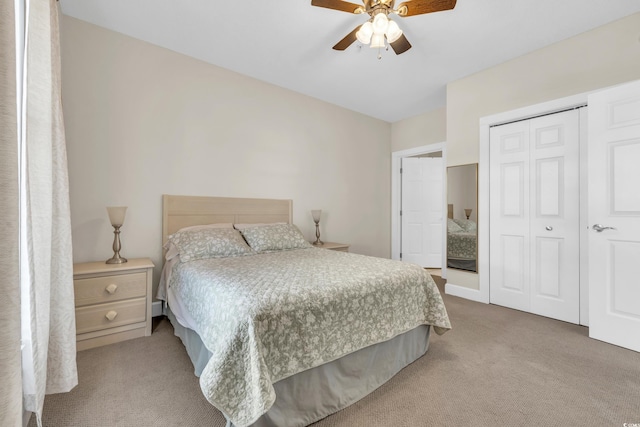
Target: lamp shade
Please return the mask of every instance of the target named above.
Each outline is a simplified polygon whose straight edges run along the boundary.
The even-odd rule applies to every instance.
[[[366,21],[360,28],[356,33],[356,37],[360,43],[365,44],[369,44],[370,40],[371,40],[371,36],[373,33],[373,29],[372,25],[370,21]]]
[[[397,23],[391,20],[389,20],[389,24],[387,28],[386,34],[387,42],[392,43],[399,39],[402,34],[403,34]]]
[[[311,211],[314,222],[318,223],[320,221],[322,210],[318,210],[313,210]]]
[[[119,226],[123,225],[124,220],[127,208],[126,206],[119,206],[117,207],[107,207],[109,218],[112,226]]]
[[[385,35],[375,34],[375,33],[372,35],[370,47],[373,48],[383,48],[385,47],[384,36]]]
[[[387,16],[383,13],[378,13],[373,19],[372,28],[373,26],[373,33],[376,35],[384,35],[387,30],[388,24],[388,20]]]

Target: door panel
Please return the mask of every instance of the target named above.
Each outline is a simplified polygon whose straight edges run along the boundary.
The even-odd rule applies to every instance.
[[[610,150],[611,166],[610,170],[611,176],[609,180],[610,184],[609,191],[611,195],[611,213],[619,215],[636,215],[640,214],[640,197],[637,197],[638,189],[635,185],[627,185],[627,183],[640,183],[640,168],[636,160],[640,157],[640,140],[633,140],[620,143],[614,143],[610,144]]]
[[[535,283],[538,297],[558,299],[561,299],[561,272],[560,261],[563,250],[563,239],[542,237],[536,238],[536,254],[537,264],[536,281]]]
[[[589,224],[607,227],[599,232],[592,228],[589,233],[589,333],[591,337],[640,352],[640,281],[637,268],[640,257],[640,192],[637,187],[640,180],[640,80],[594,94],[589,97],[589,148],[588,155],[589,177]]]
[[[574,323],[579,323],[579,256],[580,252],[579,227],[580,180],[579,173],[579,110],[572,110],[535,118],[530,120],[530,137],[532,141],[531,162],[536,166],[532,168],[531,187],[534,194],[530,226],[532,243],[536,246],[532,251],[532,267],[531,312],[545,316]]]
[[[509,291],[515,292],[523,297],[527,288],[527,282],[524,274],[528,260],[525,259],[525,240],[523,236],[516,236],[502,235],[502,254],[501,267],[503,274],[502,288]]]
[[[402,165],[402,225],[402,240],[401,248],[402,260],[430,268],[442,268],[442,229],[444,200],[443,199],[443,163],[442,158],[402,158]]]
[[[518,162],[516,163],[508,163],[502,165],[501,182],[501,202],[502,207],[501,211],[503,217],[510,217],[523,218],[524,214],[525,196],[525,162]]]
[[[490,301],[496,304],[526,311],[530,309],[529,284],[530,269],[529,254],[530,248],[529,235],[529,138],[528,124],[523,121],[491,128],[490,165],[490,267]]]
[[[536,165],[537,169],[536,174],[539,178],[539,182],[536,193],[536,217],[562,217],[564,194],[564,185],[563,181],[564,175],[564,159],[560,157],[538,160]]]

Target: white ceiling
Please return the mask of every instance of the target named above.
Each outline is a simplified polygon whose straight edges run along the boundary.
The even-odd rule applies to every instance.
[[[311,0],[282,0],[278,1],[240,0],[223,2],[214,0],[60,0],[63,13],[92,23],[306,95],[390,122],[401,120],[445,105],[447,83],[620,18],[640,11],[640,0],[458,0],[455,10],[395,19],[414,48],[397,57],[392,50],[384,52],[381,60],[377,60],[377,50],[355,43],[342,53],[330,48],[364,20],[364,16],[311,6]]]

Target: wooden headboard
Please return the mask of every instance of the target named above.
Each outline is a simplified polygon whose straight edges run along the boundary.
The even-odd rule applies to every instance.
[[[163,220],[162,241],[164,246],[169,235],[184,227],[196,225],[219,223],[266,223],[281,222],[292,223],[292,200],[234,198],[163,195]]]
[[[453,204],[448,204],[448,217],[449,219],[453,219],[454,215],[454,209]]]

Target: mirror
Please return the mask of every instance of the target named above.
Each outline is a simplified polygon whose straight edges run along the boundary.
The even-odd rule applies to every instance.
[[[447,268],[454,268],[473,272],[477,272],[477,168],[477,164],[470,164],[466,165],[447,167],[447,198],[448,208],[447,231]]]

